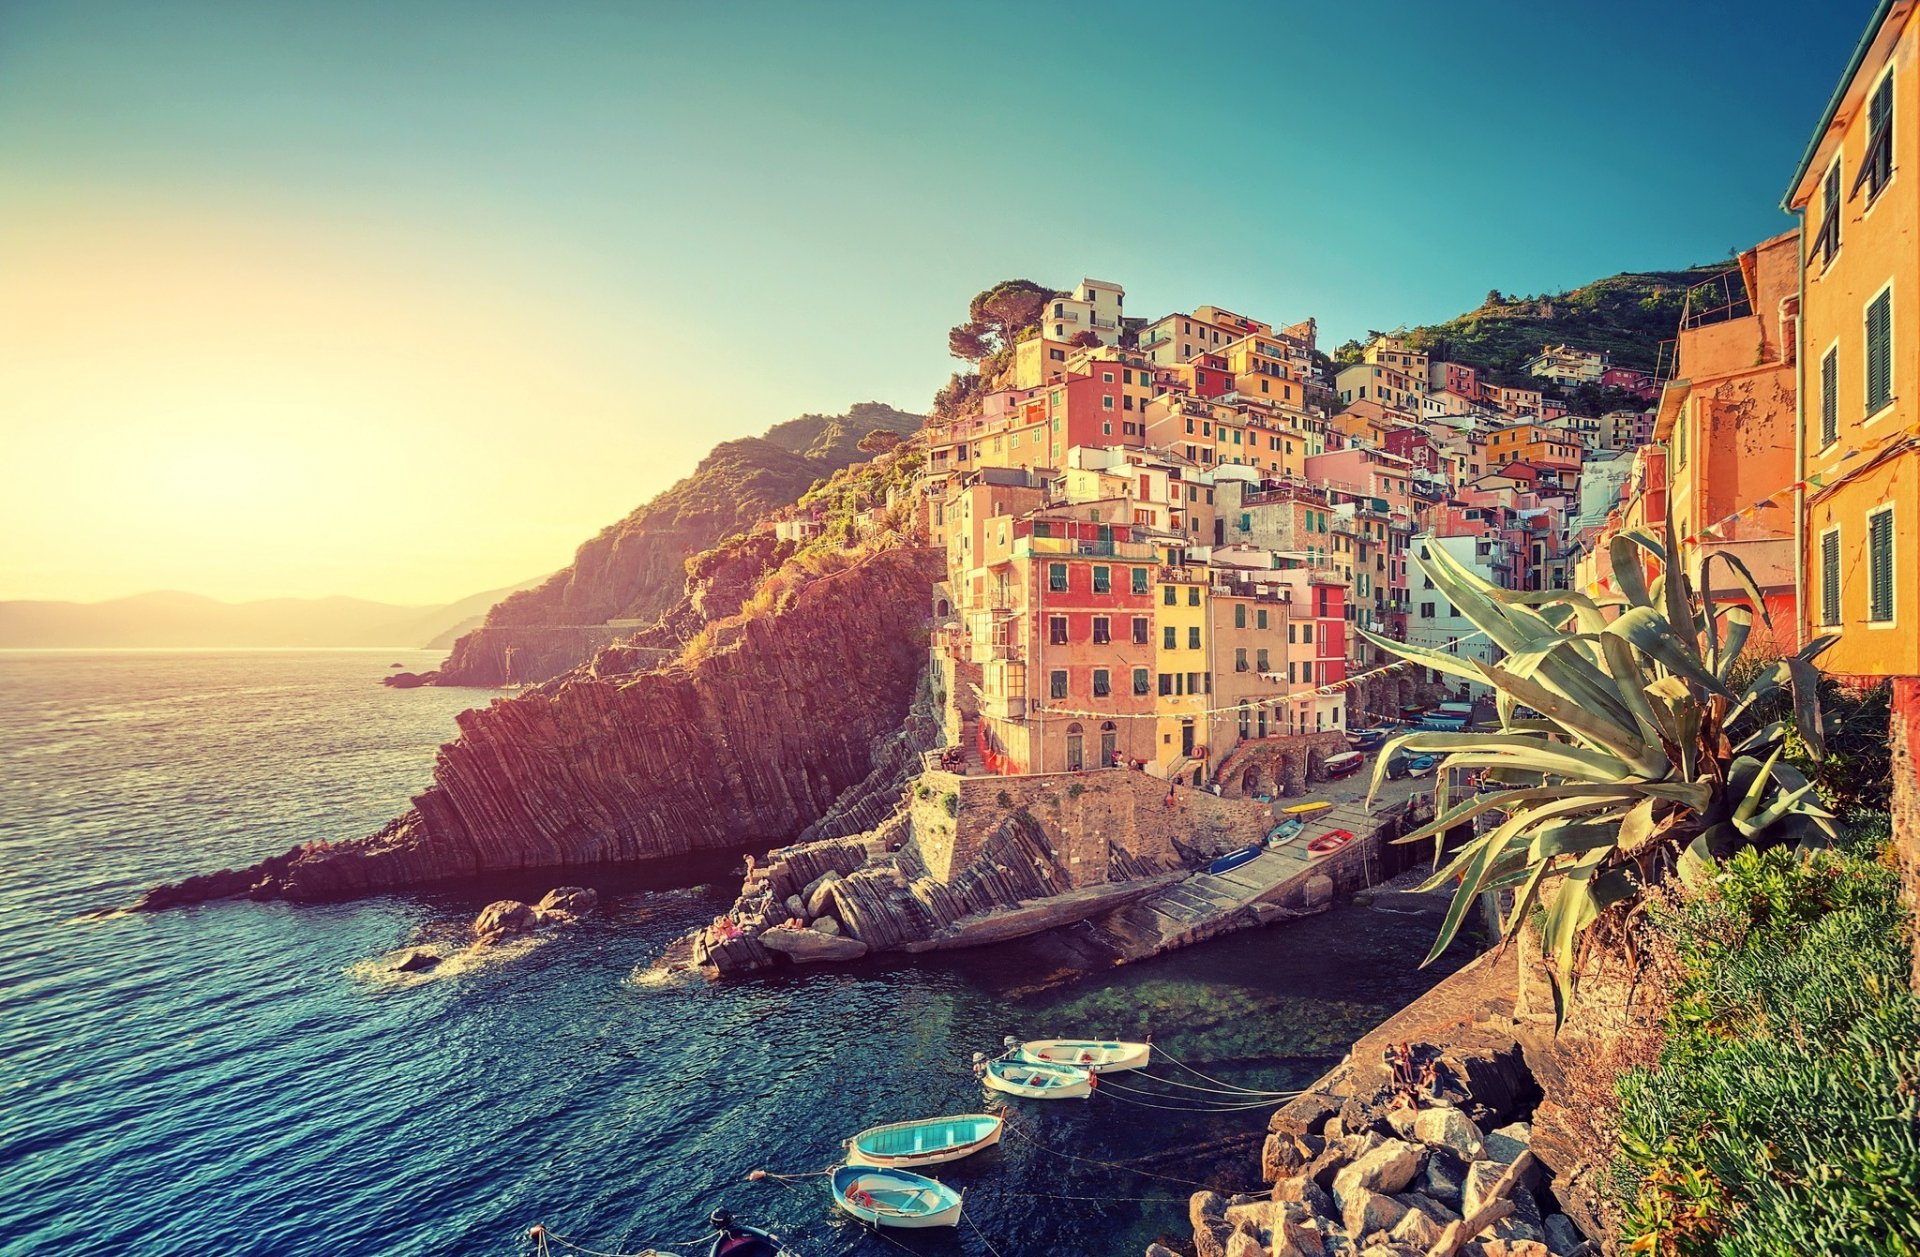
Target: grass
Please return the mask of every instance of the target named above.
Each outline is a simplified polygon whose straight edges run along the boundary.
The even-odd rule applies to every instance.
[[[1627,1216],[1628,1251],[1675,1255],[1844,1254],[1920,1254],[1920,1002],[1908,988],[1912,923],[1901,906],[1881,815],[1839,849],[1803,854],[1784,849],[1745,850],[1728,861],[1713,887],[1655,911],[1656,924],[1674,939],[1682,966],[1657,1067],[1629,1072],[1619,1080],[1621,1143],[1613,1181]]]

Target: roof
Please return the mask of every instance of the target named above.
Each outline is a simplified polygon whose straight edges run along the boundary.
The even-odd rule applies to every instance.
[[[1781,201],[1781,208],[1788,213],[1794,212],[1792,206],[1795,193],[1802,183],[1823,145],[1824,139],[1872,47],[1896,10],[1910,10],[1913,0],[1880,0],[1851,56],[1802,156]]]

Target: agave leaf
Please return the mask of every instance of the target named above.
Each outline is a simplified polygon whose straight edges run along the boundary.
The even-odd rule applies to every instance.
[[[1612,539],[1609,546],[1610,558],[1614,581],[1630,605],[1635,607],[1650,606],[1651,602],[1640,557],[1635,548],[1639,540],[1636,534],[1621,534]],[[1664,552],[1658,556],[1664,561]]]
[[[1445,814],[1392,841],[1398,844],[1409,844],[1430,837],[1442,836],[1452,828],[1487,812],[1511,808],[1521,804],[1571,798],[1584,798],[1597,808],[1630,801],[1638,797],[1638,787],[1604,785],[1588,783],[1516,789],[1481,795],[1464,801]]]
[[[1811,662],[1838,642],[1839,634],[1825,634],[1813,638],[1803,645],[1795,657],[1807,662]]]
[[[1638,529],[1621,534],[1623,538],[1644,549],[1658,562],[1664,567],[1667,562],[1667,550],[1659,538],[1643,529]]]
[[[1814,789],[1810,784],[1797,789],[1780,792],[1771,804],[1756,813],[1749,819],[1744,819],[1736,812],[1733,823],[1741,834],[1750,839],[1760,837],[1771,826],[1796,809],[1797,805]]]
[[[1648,680],[1631,645],[1625,639],[1602,632],[1600,641],[1609,673],[1624,704],[1635,719],[1644,741],[1650,745],[1660,743],[1662,736],[1661,727],[1644,692]]]
[[[1748,820],[1758,812],[1767,789],[1771,783],[1771,773],[1784,748],[1777,748],[1753,777],[1742,799],[1735,807],[1732,815],[1735,822]]]
[[[1531,678],[1514,673],[1499,665],[1482,665],[1489,680],[1497,687],[1511,690],[1516,698],[1548,717],[1593,749],[1609,752],[1630,763],[1636,772],[1651,776],[1668,763],[1663,753],[1648,754],[1648,749],[1636,730],[1627,728],[1561,694],[1555,693]]]
[[[1694,650],[1676,634],[1670,622],[1649,607],[1634,607],[1623,613],[1608,627],[1607,632],[1623,637],[1644,653],[1655,659],[1672,671],[1712,692],[1733,698],[1720,680],[1706,671]]]
[[[1534,637],[1552,634],[1551,628],[1532,633],[1516,624],[1505,609],[1488,595],[1489,586],[1475,578],[1451,559],[1444,547],[1430,547],[1426,557],[1415,555],[1416,562],[1457,611],[1485,633],[1491,641],[1508,653],[1521,649]]]
[[[1449,768],[1490,768],[1564,777],[1573,780],[1616,782],[1624,780],[1633,775],[1632,766],[1605,752],[1558,744],[1537,744],[1532,750],[1503,752],[1499,751],[1462,750],[1449,755],[1443,766]]]
[[[1775,746],[1785,735],[1787,727],[1784,721],[1773,721],[1754,732],[1732,747],[1732,752],[1736,755],[1753,755],[1764,752]]]
[[[1821,706],[1818,690],[1819,674],[1812,664],[1801,658],[1786,658],[1782,663],[1790,680],[1793,695],[1796,729],[1816,762],[1823,762],[1827,756]]]
[[[1550,863],[1557,857],[1587,853],[1598,847],[1617,848],[1620,813],[1605,813],[1598,816],[1586,817],[1543,826],[1531,834],[1523,855],[1531,862]]]
[[[1540,887],[1544,878],[1554,866],[1551,861],[1542,860],[1533,864],[1522,891],[1516,896],[1513,906],[1502,927],[1502,936],[1511,936],[1524,919],[1527,912],[1538,898]]]
[[[1624,784],[1656,799],[1674,802],[1696,813],[1704,813],[1711,805],[1713,794],[1712,786],[1705,782],[1668,780],[1663,782],[1629,782]]]
[[[1586,594],[1571,590],[1525,591],[1498,589],[1491,594],[1497,601],[1507,605],[1549,608],[1564,606],[1571,610],[1583,633],[1596,634],[1603,630],[1607,621],[1598,603]]]
[[[1483,679],[1470,665],[1471,661],[1460,656],[1380,636],[1356,626],[1355,630],[1363,639],[1380,648],[1402,658],[1440,671],[1466,681],[1478,683]]]
[[[1633,723],[1631,714],[1619,698],[1617,684],[1597,663],[1580,652],[1578,639],[1568,634],[1536,642],[1526,650],[1512,652],[1499,665],[1511,674],[1531,679],[1569,700],[1605,717],[1623,728]]]
[[[1653,797],[1647,797],[1630,810],[1621,818],[1618,830],[1618,846],[1625,854],[1634,854],[1648,842],[1655,830],[1654,809],[1656,801]]]
[[[1693,624],[1693,597],[1681,559],[1678,533],[1674,523],[1672,494],[1667,496],[1664,538],[1668,550],[1664,586],[1666,618],[1676,637],[1684,627]],[[1688,643],[1695,648],[1690,654],[1697,652],[1697,638]]]
[[[1470,905],[1483,886],[1490,870],[1512,840],[1527,829],[1547,823],[1584,805],[1578,799],[1549,802],[1510,817],[1494,829],[1476,839],[1474,856],[1460,872],[1461,881],[1448,908],[1433,946],[1422,965],[1430,964],[1441,955],[1452,942]],[[1448,874],[1439,874],[1422,884],[1424,889],[1435,889],[1446,880]]]
[[[1543,933],[1543,941],[1547,954],[1554,958],[1554,970],[1563,984],[1571,974],[1574,938],[1599,914],[1590,883],[1594,870],[1607,853],[1604,848],[1581,858],[1568,868],[1553,901],[1549,904]]]
[[[1745,608],[1736,607],[1728,609],[1724,616],[1727,628],[1726,642],[1717,649],[1712,665],[1713,672],[1724,683],[1743,652],[1753,624],[1753,617]]]
[[[1676,869],[1682,881],[1688,888],[1697,892],[1703,890],[1718,872],[1711,851],[1710,831],[1704,831],[1692,840],[1681,852],[1676,864]]]
[[[1757,614],[1768,628],[1772,627],[1771,617],[1758,583],[1745,563],[1730,551],[1719,549],[1707,552],[1700,565],[1700,592],[1704,599],[1711,588],[1710,567],[1714,559],[1718,558],[1726,565],[1749,599],[1753,614]]]

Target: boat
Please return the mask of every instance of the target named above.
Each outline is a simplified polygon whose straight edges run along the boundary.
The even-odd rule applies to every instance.
[[[937,1181],[902,1169],[844,1165],[831,1170],[830,1187],[835,1203],[851,1216],[876,1227],[911,1229],[957,1226],[962,1208],[961,1193]]]
[[[1279,849],[1297,839],[1304,830],[1306,823],[1305,816],[1290,816],[1281,820],[1266,834],[1265,845],[1270,849]]]
[[[1265,849],[1264,842],[1257,842],[1218,857],[1209,864],[1206,871],[1210,874],[1224,873],[1247,864],[1260,855]]]
[[[1303,815],[1325,810],[1332,806],[1331,801],[1317,800],[1294,805],[1281,809],[1283,813],[1295,815]]]
[[[1353,840],[1353,832],[1343,829],[1336,829],[1325,832],[1309,842],[1308,849],[1310,856],[1317,858],[1329,855],[1343,848]]]
[[[866,1129],[846,1142],[848,1166],[905,1168],[951,1162],[996,1145],[1000,1140],[1004,1122],[1000,1116],[978,1113],[898,1122]]]
[[[1417,754],[1408,758],[1405,763],[1405,770],[1408,777],[1419,777],[1431,775],[1435,771],[1438,760],[1435,756],[1427,754]]]
[[[714,1211],[709,1220],[716,1232],[706,1252],[708,1257],[798,1257],[777,1236],[770,1232],[735,1221],[725,1209]]]
[[[1149,1042],[1060,1040],[1036,1040],[1018,1044],[1017,1055],[1023,1061],[1040,1064],[1067,1065],[1096,1074],[1104,1074],[1143,1068],[1150,1062],[1152,1046]]]
[[[1042,1099],[1075,1098],[1090,1096],[1095,1086],[1091,1070],[1070,1066],[1000,1058],[985,1062],[981,1070],[983,1082],[989,1088],[1020,1097]]]
[[[1378,727],[1358,730],[1350,730],[1345,738],[1350,748],[1360,750],[1376,748],[1384,743],[1387,735],[1385,729]]]
[[[1365,762],[1365,755],[1358,751],[1346,751],[1329,756],[1324,760],[1323,768],[1329,778],[1340,778],[1351,775],[1359,770]]]

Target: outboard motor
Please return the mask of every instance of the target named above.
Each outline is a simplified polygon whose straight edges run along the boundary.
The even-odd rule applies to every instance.
[[[729,1211],[723,1208],[717,1208],[710,1214],[709,1223],[714,1230],[730,1236],[734,1234],[734,1221]]]
[[[1016,1047],[1021,1041],[1015,1036],[1008,1035],[1003,1037],[1003,1046],[1010,1049]]]

